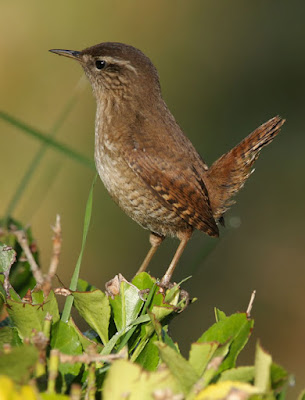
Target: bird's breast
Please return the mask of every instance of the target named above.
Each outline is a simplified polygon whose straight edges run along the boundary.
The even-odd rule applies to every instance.
[[[124,212],[143,227],[161,235],[168,236],[175,236],[178,230],[185,230],[189,228],[185,222],[173,211],[164,206],[157,196],[152,190],[129,166],[118,149],[115,142],[112,139],[111,133],[101,131],[101,125],[97,125],[97,130],[95,136],[95,163],[100,177],[111,196]]]

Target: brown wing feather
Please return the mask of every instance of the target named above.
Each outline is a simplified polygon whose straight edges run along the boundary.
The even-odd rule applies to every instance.
[[[200,156],[196,152],[193,163],[189,156],[189,148],[187,149],[188,154],[185,153],[184,146],[179,146],[176,139],[174,143],[167,135],[165,142],[160,135],[157,141],[153,141],[149,138],[130,138],[129,142],[129,146],[125,146],[124,158],[128,165],[137,175],[141,177],[154,193],[158,196],[160,200],[169,210],[173,210],[178,215],[192,227],[203,231],[212,236],[218,236],[218,228],[212,214],[207,191],[201,176],[202,171],[197,173]],[[205,171],[206,167],[202,162],[202,170]],[[184,141],[189,139],[183,137]]]

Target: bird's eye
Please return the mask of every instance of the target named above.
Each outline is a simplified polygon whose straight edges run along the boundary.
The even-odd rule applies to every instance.
[[[106,63],[104,60],[96,60],[95,63],[95,65],[98,70],[102,70],[104,67],[105,69]]]

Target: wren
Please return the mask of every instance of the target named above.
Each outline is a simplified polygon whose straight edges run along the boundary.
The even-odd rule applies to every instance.
[[[224,214],[234,202],[233,197],[240,190],[251,173],[255,162],[262,148],[271,142],[279,132],[284,120],[277,116],[260,126],[235,147],[208,167],[179,126],[162,98],[158,73],[155,67],[147,56],[132,46],[120,43],[105,42],[79,51],[52,49],[51,52],[71,58],[79,62],[90,81],[97,104],[95,127],[95,159],[97,170],[107,190],[118,205],[134,220],[144,228],[149,230],[151,247],[138,272],[145,271],[151,259],[164,238],[168,236],[176,237],[181,241],[160,285],[165,287],[169,284],[176,265],[194,230],[198,229],[213,237],[219,237],[218,223],[224,222]]]

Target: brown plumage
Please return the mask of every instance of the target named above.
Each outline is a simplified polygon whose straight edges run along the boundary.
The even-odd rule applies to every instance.
[[[127,214],[145,228],[151,231],[151,247],[139,271],[145,270],[159,245],[165,236],[177,236],[181,242],[173,259],[161,282],[164,286],[168,285],[176,265],[194,229],[198,229],[216,238],[219,234],[217,222],[223,220],[224,213],[234,202],[232,198],[242,186],[251,173],[253,165],[263,147],[271,142],[278,133],[284,121],[280,117],[276,117],[263,124],[233,149],[221,157],[209,168],[184,134],[167,107],[162,97],[157,70],[148,58],[139,50],[131,46],[118,43],[102,43],[82,51],[56,50],[51,51],[77,60],[82,66],[91,83],[97,104],[95,135],[95,157],[97,169],[101,178],[112,197]]]

